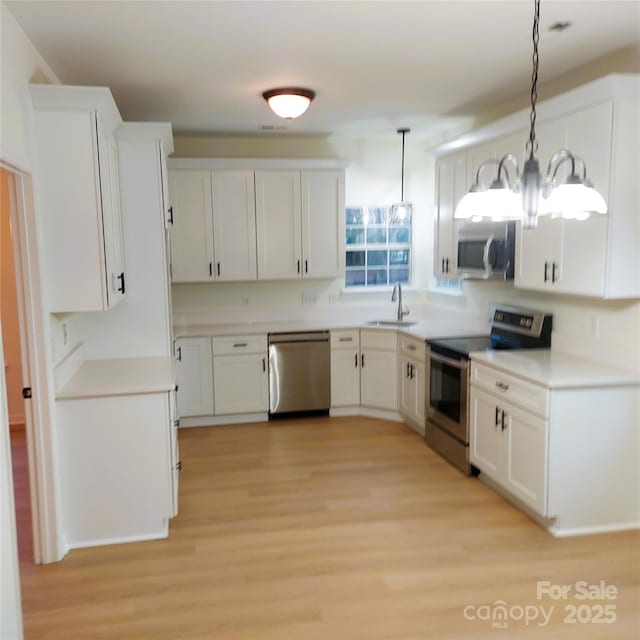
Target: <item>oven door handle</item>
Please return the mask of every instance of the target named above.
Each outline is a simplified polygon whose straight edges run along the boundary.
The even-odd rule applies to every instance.
[[[495,239],[494,235],[490,235],[486,242],[484,246],[483,255],[483,262],[485,270],[485,274],[487,278],[491,277],[492,273],[492,269],[489,260],[491,247]]]
[[[468,361],[464,360],[460,361],[437,354],[431,352],[429,353],[431,360],[432,360],[446,364],[459,369],[464,370],[468,369]]]

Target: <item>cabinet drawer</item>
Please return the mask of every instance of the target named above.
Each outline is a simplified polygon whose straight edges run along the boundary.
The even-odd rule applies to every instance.
[[[397,350],[397,332],[388,330],[377,331],[367,330],[360,330],[360,336],[361,348],[366,349]]]
[[[267,349],[267,335],[241,335],[237,336],[215,337],[212,339],[214,356],[223,355],[258,353],[266,353]]]
[[[406,336],[402,334],[399,334],[399,347],[402,354],[407,356],[414,360],[421,362],[426,362],[426,345],[424,341]]]
[[[547,417],[549,413],[549,389],[487,366],[472,362],[471,371],[471,383],[488,391],[495,395],[511,402],[542,417]]]
[[[354,329],[352,330],[346,330],[330,331],[330,343],[331,349],[354,348],[359,348],[359,329]]]

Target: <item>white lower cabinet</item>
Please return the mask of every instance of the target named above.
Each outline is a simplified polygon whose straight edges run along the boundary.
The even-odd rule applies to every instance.
[[[164,537],[167,533],[167,520],[177,514],[178,473],[179,467],[175,423],[172,417],[172,391],[140,394],[56,400],[56,419],[59,441],[60,495],[66,545],[71,548]]]
[[[176,371],[178,386],[177,400],[179,417],[185,417],[213,415],[214,411],[213,378],[212,345],[210,337],[188,337],[176,339],[175,344]]]
[[[355,406],[360,405],[360,375],[359,330],[349,330],[332,331],[330,335],[331,351],[331,408]]]
[[[398,407],[398,393],[397,372],[398,366],[397,343],[397,332],[361,330],[360,334],[361,348],[361,364],[360,391],[361,405],[377,409],[397,411]]]
[[[267,412],[269,407],[268,388],[267,346],[266,336],[241,336],[228,338],[213,338],[213,354],[215,414],[220,415],[260,412]]]
[[[401,415],[420,433],[424,435],[426,416],[426,347],[424,341],[416,340],[400,334],[399,341],[400,352],[399,359],[399,388],[400,398],[399,407]]]
[[[471,423],[470,448],[470,459],[473,464],[517,498],[542,516],[548,516],[547,499],[548,444],[548,421],[525,411],[507,402],[500,396],[491,394],[472,386],[470,396]]]

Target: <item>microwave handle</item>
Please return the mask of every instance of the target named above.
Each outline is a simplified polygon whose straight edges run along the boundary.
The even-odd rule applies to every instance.
[[[491,266],[489,260],[491,246],[494,241],[494,237],[492,234],[487,240],[484,247],[483,256],[483,260],[485,271],[486,276],[489,277],[491,276],[492,272]]]

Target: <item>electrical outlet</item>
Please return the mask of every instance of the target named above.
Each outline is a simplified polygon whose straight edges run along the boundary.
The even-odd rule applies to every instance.
[[[249,306],[250,302],[249,297],[243,296],[241,299],[242,306]]]
[[[317,294],[313,293],[307,293],[303,292],[302,295],[302,304],[305,305],[312,305],[317,303]]]

